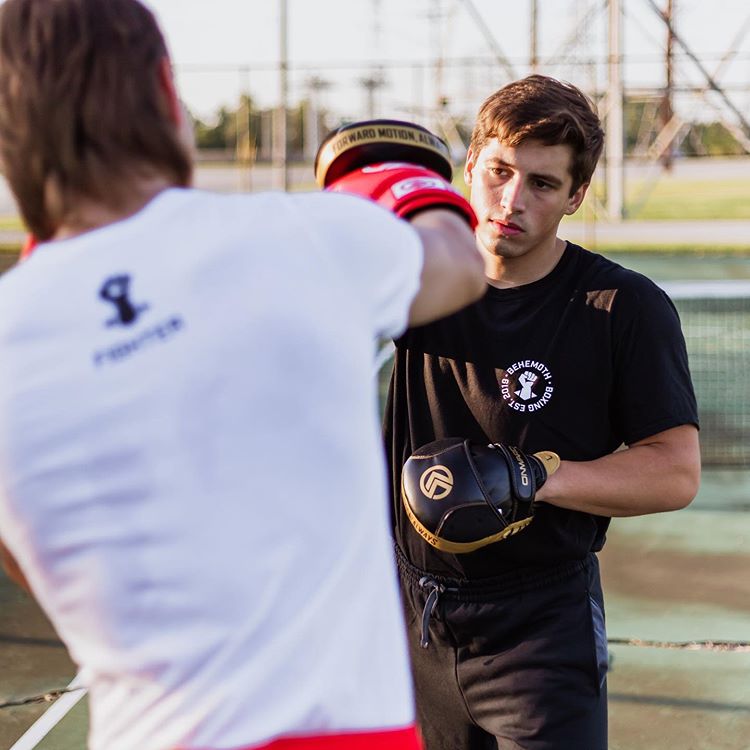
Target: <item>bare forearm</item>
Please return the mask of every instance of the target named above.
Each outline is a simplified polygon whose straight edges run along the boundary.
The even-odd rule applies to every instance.
[[[588,462],[563,461],[559,469],[537,493],[537,500],[566,508],[604,516],[620,517],[641,515],[680,509],[689,504],[697,492],[700,479],[700,463],[697,430],[689,425],[662,433],[650,441],[642,441],[625,450]]]
[[[477,300],[486,290],[483,261],[476,247],[474,235],[466,221],[456,212],[443,208],[421,211],[410,220],[421,238],[424,248],[424,261],[421,279],[421,288],[414,300],[410,312],[410,325],[419,325],[452,313]]]

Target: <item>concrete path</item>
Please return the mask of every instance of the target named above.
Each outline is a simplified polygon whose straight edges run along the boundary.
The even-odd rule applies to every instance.
[[[560,236],[593,249],[600,245],[610,246],[618,244],[625,250],[641,245],[683,245],[689,249],[690,245],[713,246],[717,247],[730,246],[743,247],[750,251],[750,220],[666,221],[625,220],[618,223],[601,222],[591,223],[580,221],[565,221],[561,228]]]
[[[609,248],[618,244],[623,250],[633,249],[640,245],[684,245],[687,250],[691,245],[744,248],[750,253],[750,220],[676,221],[653,221],[628,220],[618,223],[598,222],[594,224],[583,222],[567,221],[561,227],[560,236],[595,251],[600,245]],[[24,238],[24,232],[12,230],[0,230],[0,245],[21,245]]]

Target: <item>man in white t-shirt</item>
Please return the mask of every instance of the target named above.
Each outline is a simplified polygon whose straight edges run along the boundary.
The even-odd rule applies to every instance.
[[[408,223],[362,197],[328,193],[219,196],[192,189],[188,127],[173,82],[164,41],[151,13],[135,0],[8,0],[0,6],[0,159],[24,220],[39,243],[30,256],[0,279],[0,528],[7,568],[35,594],[82,671],[90,694],[90,746],[96,750],[179,750],[231,748],[411,750],[418,747],[408,661],[391,550],[373,363],[378,339],[461,308],[484,293],[483,269],[470,228],[471,209],[427,196]],[[366,172],[348,192],[368,193]]]

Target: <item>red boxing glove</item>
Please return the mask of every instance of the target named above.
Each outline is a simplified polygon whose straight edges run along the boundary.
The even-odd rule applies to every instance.
[[[446,180],[432,170],[406,162],[386,162],[370,165],[354,170],[331,183],[325,190],[350,193],[369,198],[373,200],[402,218],[407,218],[422,210],[433,208],[446,208],[458,212],[468,223],[473,230],[477,224],[476,215],[467,200]]]

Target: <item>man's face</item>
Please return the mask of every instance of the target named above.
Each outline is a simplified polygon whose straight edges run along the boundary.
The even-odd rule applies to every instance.
[[[568,145],[548,146],[532,139],[516,147],[507,146],[494,138],[477,154],[469,150],[464,174],[466,183],[470,188],[470,200],[479,220],[476,232],[480,246],[488,254],[505,258],[517,258],[540,250],[540,254],[554,245],[559,223],[564,215],[574,213],[582,202],[588,185],[583,185],[571,195],[572,179],[570,172],[572,152]]]

